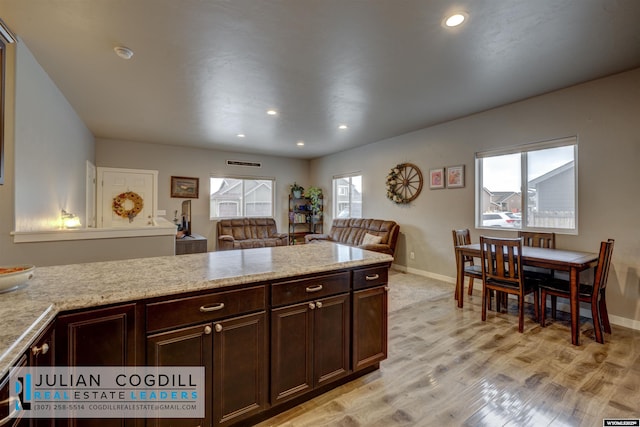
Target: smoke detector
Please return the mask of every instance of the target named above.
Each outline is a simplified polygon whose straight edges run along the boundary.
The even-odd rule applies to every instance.
[[[130,49],[126,47],[122,46],[118,46],[114,47],[114,49],[115,53],[121,58],[126,60],[131,59],[131,58],[134,54],[134,52]]]

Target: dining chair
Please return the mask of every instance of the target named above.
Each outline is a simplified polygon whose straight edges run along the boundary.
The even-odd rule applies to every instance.
[[[535,320],[538,321],[538,292],[537,281],[528,279],[523,275],[523,268],[520,257],[522,252],[522,240],[518,238],[496,238],[481,236],[480,241],[482,260],[483,289],[482,300],[482,321],[486,321],[486,314],[490,301],[489,292],[493,291],[516,295],[518,299],[518,308],[519,314],[518,331],[523,333],[524,325],[524,298],[530,293],[534,293],[534,308]]]
[[[464,256],[462,260],[464,264],[464,276],[469,277],[468,291],[468,295],[472,295],[474,279],[482,280],[482,271],[481,266],[475,265],[473,257],[468,256]],[[454,252],[456,246],[471,244],[471,238],[469,229],[452,229]],[[457,295],[457,288],[456,291],[456,299]]]
[[[606,305],[606,288],[614,243],[614,239],[609,239],[605,242],[601,242],[598,260],[594,273],[594,279],[592,284],[580,284],[578,292],[579,301],[590,303],[592,318],[594,325],[595,338],[598,343],[604,344],[604,332],[611,333],[611,327],[609,322],[608,313]],[[541,310],[540,323],[543,328],[545,324],[546,299],[547,295],[551,295],[551,310],[552,318],[556,319],[556,311],[557,297],[570,298],[570,290],[569,281],[556,278],[543,282],[539,283],[541,295]]]
[[[555,249],[556,245],[555,240],[555,232],[537,232],[519,231],[518,235],[522,240],[523,247],[524,246],[547,248]],[[553,270],[536,267],[524,266],[524,274],[530,278],[541,280],[546,280],[553,277]]]
[[[539,247],[544,248],[550,248],[555,249],[556,245],[555,240],[555,233],[551,232],[537,232],[519,231],[517,236],[523,239],[523,246]]]

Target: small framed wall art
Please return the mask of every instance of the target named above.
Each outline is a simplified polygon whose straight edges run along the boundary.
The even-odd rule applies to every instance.
[[[446,171],[447,179],[447,188],[463,188],[465,184],[464,183],[464,165],[455,166],[447,167]]]
[[[429,169],[429,189],[441,189],[445,188],[444,173],[444,168]]]
[[[199,178],[182,177],[172,176],[171,179],[171,197],[176,198],[199,198]]]

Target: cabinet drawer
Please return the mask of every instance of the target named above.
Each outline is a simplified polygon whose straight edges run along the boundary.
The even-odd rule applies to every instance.
[[[296,303],[331,295],[350,291],[350,272],[343,272],[315,277],[278,283],[272,285],[272,306],[278,306]]]
[[[386,284],[388,281],[388,267],[384,266],[368,268],[353,271],[353,289],[355,290]]]
[[[223,291],[200,296],[189,297],[147,304],[146,310],[147,320],[147,332],[149,332],[223,318],[266,309],[266,295],[265,286],[256,286],[251,288],[228,291]]]

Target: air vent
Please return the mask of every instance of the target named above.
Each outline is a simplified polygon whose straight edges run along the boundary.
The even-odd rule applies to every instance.
[[[261,168],[261,163],[259,162],[239,161],[231,160],[227,160],[226,162],[228,166],[237,166],[254,167]]]

